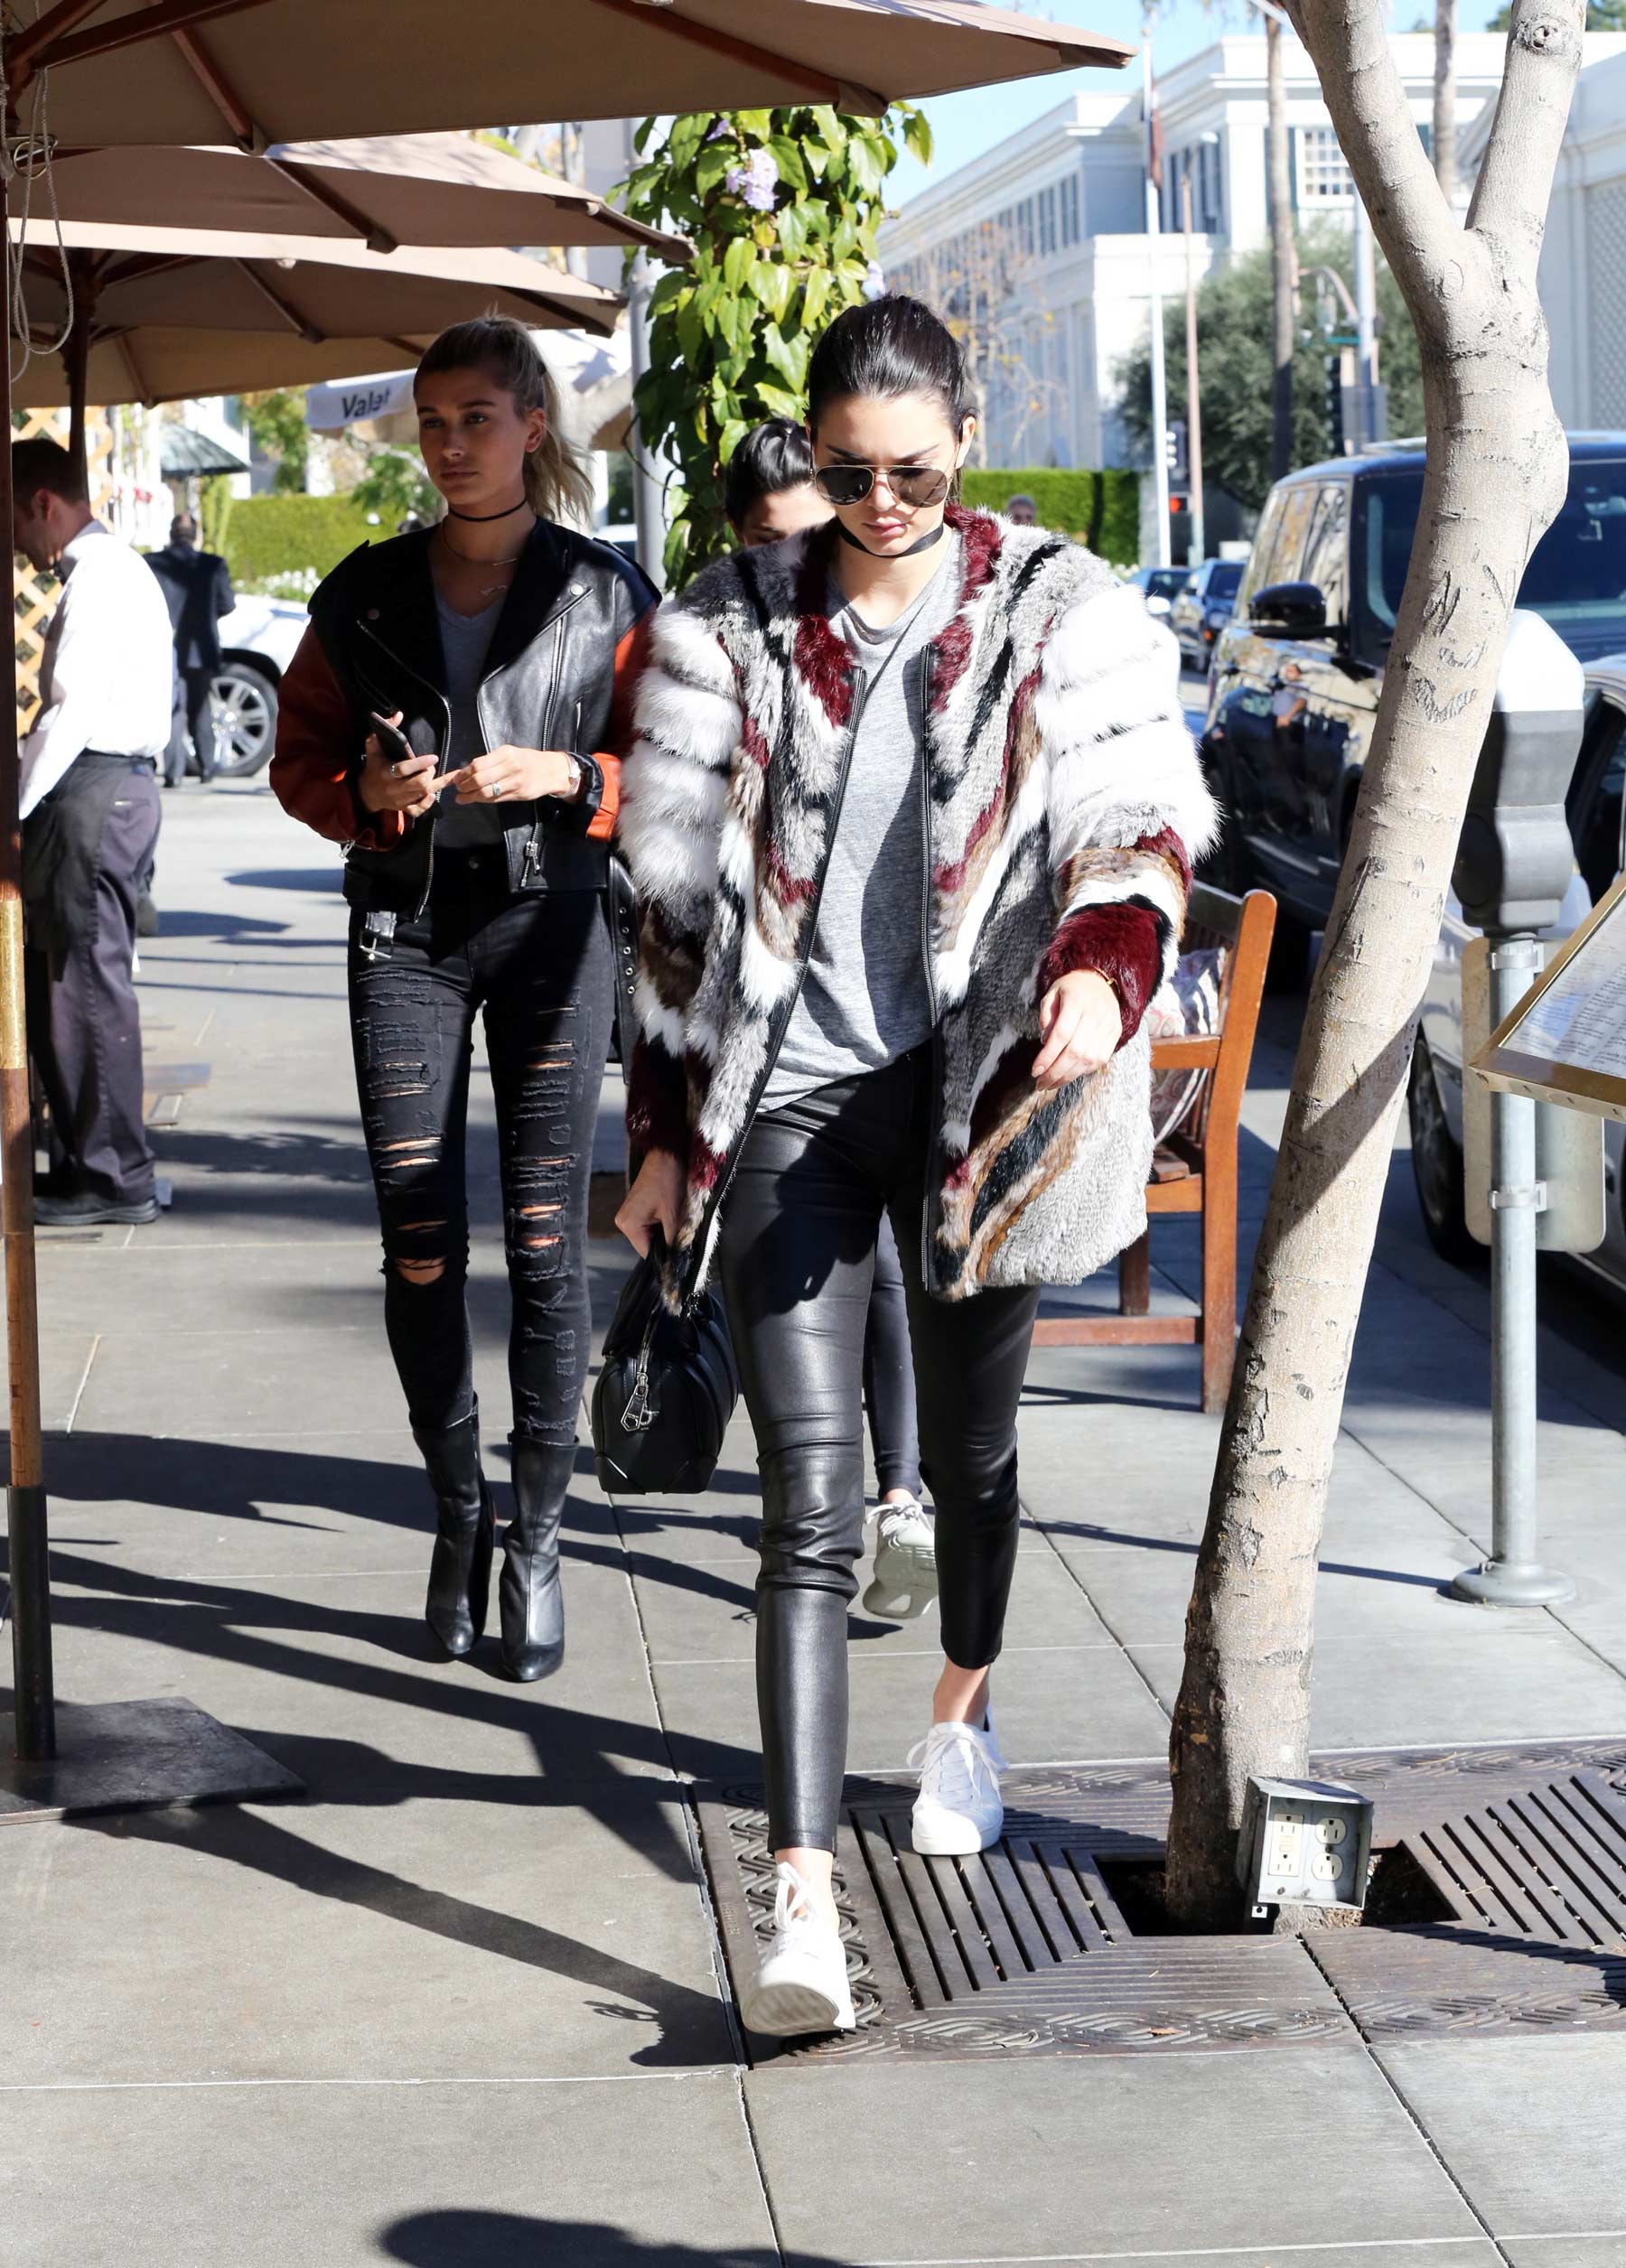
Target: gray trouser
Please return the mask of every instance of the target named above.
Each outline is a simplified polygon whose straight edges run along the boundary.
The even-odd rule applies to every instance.
[[[110,1201],[143,1202],[154,1193],[154,1162],[145,1130],[143,1061],[138,1005],[133,978],[136,912],[141,881],[150,867],[160,823],[159,792],[151,769],[137,767],[103,819],[92,906],[67,953],[53,957],[33,947],[25,954],[29,1039],[71,1185]]]

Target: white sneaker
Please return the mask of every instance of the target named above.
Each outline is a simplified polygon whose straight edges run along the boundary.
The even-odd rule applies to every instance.
[[[864,1611],[882,1619],[903,1620],[918,1618],[937,1597],[938,1586],[933,1524],[918,1501],[883,1503],[869,1515],[865,1524],[877,1526],[873,1578],[863,1595]]]
[[[997,1775],[1006,1766],[987,1716],[985,1730],[957,1721],[936,1722],[908,1757],[910,1767],[920,1764],[920,1790],[912,1813],[912,1840],[915,1852],[930,1855],[967,1855],[993,1846],[1002,1834],[1004,1812]]]
[[[744,2028],[762,2036],[786,2037],[854,2030],[855,2021],[845,1949],[838,1933],[813,1914],[803,1881],[789,1863],[780,1862],[772,1943],[740,2003]]]

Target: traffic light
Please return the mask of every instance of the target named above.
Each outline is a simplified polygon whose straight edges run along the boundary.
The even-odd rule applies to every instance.
[[[1326,357],[1324,391],[1326,421],[1328,431],[1328,454],[1332,455],[1343,454],[1345,448],[1343,406],[1343,365],[1341,353],[1335,352]]]

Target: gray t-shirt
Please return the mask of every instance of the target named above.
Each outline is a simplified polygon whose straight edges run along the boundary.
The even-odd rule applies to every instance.
[[[949,535],[936,575],[902,617],[882,629],[867,623],[833,584],[829,600],[831,621],[853,652],[861,708],[846,789],[804,983],[765,1093],[763,1108],[781,1108],[824,1085],[883,1068],[929,1038],[933,1025],[924,928],[925,859],[923,658],[925,647],[952,621],[960,584],[958,537]]]
[[[503,603],[501,596],[476,615],[463,615],[448,605],[437,590],[436,603],[451,715],[451,734],[443,770],[454,770],[485,751],[476,697],[490,645]],[[435,840],[438,848],[467,850],[500,842],[505,826],[500,805],[458,805],[454,789],[442,789],[435,826]]]

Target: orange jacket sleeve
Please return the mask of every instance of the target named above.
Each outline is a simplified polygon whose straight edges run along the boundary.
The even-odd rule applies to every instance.
[[[308,626],[281,684],[276,748],[269,772],[270,785],[285,809],[329,840],[383,850],[399,842],[408,823],[397,812],[370,813],[354,791],[360,768],[355,723],[349,702],[328,661],[314,627]]]
[[[603,777],[597,808],[586,831],[591,840],[609,841],[614,835],[620,807],[621,760],[630,749],[633,728],[633,706],[636,686],[645,662],[655,607],[651,606],[619,640],[615,654],[608,750],[594,751],[593,760]]]

